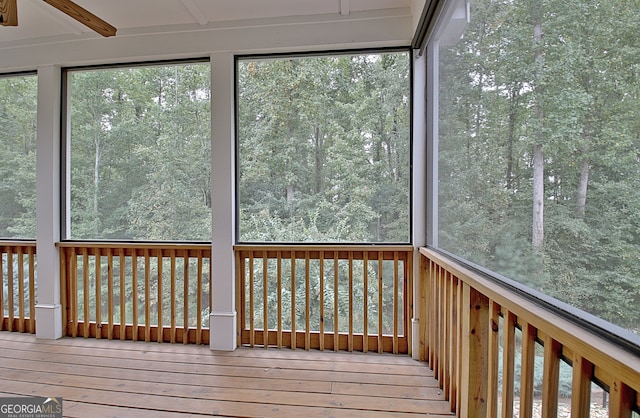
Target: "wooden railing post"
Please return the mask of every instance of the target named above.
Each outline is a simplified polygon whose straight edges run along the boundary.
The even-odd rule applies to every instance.
[[[459,396],[461,397],[459,416],[468,418],[479,417],[487,417],[488,362],[489,326],[489,301],[487,297],[465,283],[463,287],[462,332],[461,348],[462,352],[461,383]]]

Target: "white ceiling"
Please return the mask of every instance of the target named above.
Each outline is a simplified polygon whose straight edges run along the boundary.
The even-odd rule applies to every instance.
[[[262,20],[286,18],[292,21],[308,19],[313,16],[331,15],[346,16],[352,13],[382,11],[393,9],[410,8],[414,0],[73,0],[78,4],[117,28],[119,34],[139,34],[165,32],[187,27],[207,28],[233,21],[251,21],[253,25]],[[97,36],[91,30],[55,9],[41,0],[17,0],[18,10],[18,27],[0,27],[0,48],[10,46],[24,46],[50,40],[77,38],[91,38]]]

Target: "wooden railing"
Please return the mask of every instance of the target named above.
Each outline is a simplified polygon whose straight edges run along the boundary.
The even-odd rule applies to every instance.
[[[0,245],[0,281],[2,288],[0,295],[0,307],[2,314],[0,318],[0,330],[35,333],[35,308],[37,296],[35,265],[36,261],[36,242],[2,241]]]
[[[61,260],[61,301],[63,308],[63,322],[66,335],[72,336],[179,343],[209,344],[209,318],[211,251],[210,245],[94,243],[66,242],[59,244]]]
[[[239,245],[234,248],[236,261],[239,344],[251,346],[302,348],[306,349],[362,351],[405,353],[410,352],[410,329],[408,322],[412,315],[412,260],[413,248],[409,246],[307,246]]]
[[[597,400],[592,398],[592,388],[597,383],[600,394],[606,393],[609,417],[630,417],[640,406],[640,358],[556,315],[516,293],[496,284],[432,250],[421,248],[420,341],[420,359],[429,362],[451,407],[461,417],[545,417],[568,416],[559,413],[559,408],[570,409],[572,417],[588,417]],[[571,396],[566,405],[560,400],[566,396]]]

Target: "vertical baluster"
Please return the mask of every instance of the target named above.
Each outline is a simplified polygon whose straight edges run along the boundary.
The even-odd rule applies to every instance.
[[[183,261],[184,266],[183,277],[183,303],[184,307],[183,320],[183,335],[182,339],[184,345],[189,343],[189,265],[190,261],[189,254],[189,250],[185,249]]]
[[[251,249],[249,257],[249,327],[250,335],[249,333],[250,347],[254,348],[255,344],[255,327],[254,290],[254,253]]]
[[[176,253],[174,249],[171,249],[169,253],[170,255],[170,290],[171,294],[170,299],[170,342],[175,344],[176,338],[176,315],[177,317],[176,309],[176,289],[177,285],[176,258]]]
[[[19,306],[18,329],[19,332],[23,333],[25,328],[25,306],[24,304],[25,296],[24,277],[25,279],[24,268],[24,258],[23,247],[17,246],[16,250],[17,254],[18,262],[18,298]]]
[[[394,251],[394,255],[393,266],[394,270],[393,285],[393,353],[398,355],[398,339],[399,317],[398,313],[399,305],[399,256],[398,251]]]
[[[533,414],[534,376],[535,366],[535,357],[536,329],[531,324],[525,323],[522,326],[522,349],[521,372],[520,395],[520,418],[531,418]]]
[[[427,362],[430,342],[429,339],[429,319],[427,306],[430,305],[429,298],[428,284],[429,276],[429,265],[430,261],[420,253],[419,272],[419,303],[417,308],[419,313],[419,343],[420,347],[419,352],[419,360],[422,362]]]
[[[437,375],[437,322],[437,291],[436,293],[437,285],[437,267],[434,261],[430,260],[429,265],[429,281],[428,285],[429,289],[429,346],[429,364],[435,375]]]
[[[235,270],[236,290],[235,294],[236,300],[236,308],[238,312],[237,319],[237,344],[241,345],[246,335],[247,312],[246,303],[247,290],[246,289],[246,257],[242,250],[236,248],[235,252],[236,272]],[[209,270],[211,271],[210,257],[211,257],[209,252],[202,257],[209,257]],[[209,297],[209,304],[211,300]]]
[[[196,344],[199,345],[202,343],[202,308],[203,276],[203,255],[202,251],[198,251],[197,256],[197,288],[196,303],[197,307],[196,318]],[[242,288],[238,288],[236,291],[239,293]],[[237,306],[240,308],[240,305]]]
[[[305,351],[310,349],[310,286],[310,258],[309,251],[305,251]]]
[[[171,316],[169,319],[170,328],[169,333],[169,340],[172,344],[176,342],[176,260],[176,251],[172,248],[169,252],[169,259],[171,268],[170,275],[170,281],[169,286],[171,294],[171,300],[169,308]]]
[[[544,361],[543,380],[542,403],[542,418],[555,418],[558,413],[559,379],[561,344],[557,341],[546,335],[544,342]]]
[[[263,344],[264,348],[268,348],[269,333],[268,318],[268,262],[267,253],[266,249],[263,253],[263,275],[262,279],[263,297]]]
[[[634,394],[634,390],[618,379],[615,379],[611,386],[610,392],[609,413],[609,417],[616,418],[629,418],[632,416],[634,403],[634,399],[637,395]]]
[[[459,388],[458,383],[459,371],[458,354],[460,350],[460,342],[458,330],[459,326],[459,314],[458,293],[459,279],[455,276],[452,275],[450,285],[451,289],[450,296],[450,320],[449,324],[450,332],[450,342],[451,352],[449,355],[449,363],[450,385],[449,395],[450,407],[452,411],[456,411],[458,399]]]
[[[89,294],[90,290],[89,277],[89,259],[88,250],[86,247],[81,250],[82,257],[83,273],[83,330],[83,337],[88,339],[90,332],[90,307]]]
[[[150,258],[149,249],[145,248],[143,253],[145,268],[145,275],[144,279],[145,283],[145,342],[150,342],[151,340],[150,326],[151,318],[150,303],[151,305],[151,298],[150,267]]]
[[[35,283],[35,247],[29,246],[27,252],[28,250],[29,274],[29,299],[30,303],[29,310],[29,332],[33,334],[35,333],[35,302],[36,298]],[[2,276],[0,276],[0,287],[2,287]],[[2,309],[2,299],[0,299],[0,309]],[[0,322],[2,322],[2,315],[0,315]],[[2,325],[0,323],[0,330],[2,329]],[[1,268],[1,262],[0,264],[0,270]],[[1,252],[0,257],[1,259]]]
[[[291,253],[291,349],[294,350],[297,348],[297,341],[296,318],[296,257],[295,250],[292,250]]]
[[[322,352],[324,350],[325,328],[325,323],[324,318],[325,314],[324,307],[324,295],[325,283],[324,260],[324,251],[320,249],[319,254],[319,275],[320,273],[319,282],[319,329],[319,348]]]
[[[163,322],[163,254],[162,249],[157,249],[157,268],[158,272],[157,279],[157,342],[161,343],[164,341]]]
[[[101,297],[102,293],[101,274],[101,249],[97,248],[95,251],[95,280],[96,284],[95,293],[96,326],[96,338],[101,340],[102,336],[102,302]]]
[[[404,260],[404,285],[403,292],[404,290],[403,305],[404,309],[403,322],[404,335],[407,335],[407,352],[410,357],[413,356],[413,337],[412,320],[414,316],[413,287],[413,276],[414,260],[413,249],[409,249]]]
[[[132,341],[138,341],[138,262],[137,264],[138,258],[137,249],[132,247],[131,251],[132,281]]]
[[[443,298],[442,302],[443,318],[443,344],[444,349],[442,361],[443,377],[443,391],[445,399],[450,399],[450,371],[451,345],[450,312],[450,303],[451,287],[453,279],[451,272],[446,272],[443,276]]]
[[[369,262],[368,258],[369,254],[367,250],[363,250],[363,319],[364,317],[363,326],[363,352],[366,353],[368,352],[368,323],[369,319],[368,312],[368,287],[369,283],[368,268]]]
[[[573,358],[573,374],[571,398],[571,418],[585,417],[589,417],[590,413],[590,405],[591,383],[593,376],[593,365],[583,357],[576,353]]]
[[[0,287],[3,291],[0,291],[0,331],[4,330],[5,307],[4,292],[4,254],[6,253],[6,249],[4,247],[0,247]]]
[[[282,349],[282,324],[283,323],[282,310],[282,255],[281,251],[277,251],[277,319],[277,347]]]
[[[439,266],[437,278],[437,311],[438,309],[437,322],[438,331],[437,340],[438,347],[437,362],[437,375],[436,373],[440,388],[444,388],[444,375],[445,353],[445,339],[444,334],[445,330],[444,317],[444,276],[448,273],[445,269]]]
[[[384,291],[383,282],[383,259],[384,255],[383,251],[378,251],[378,353],[383,353],[384,349],[383,330],[383,309],[384,311],[383,296]]]
[[[79,303],[78,298],[78,260],[76,248],[75,247],[70,250],[71,272],[69,283],[70,289],[70,320],[72,328],[71,331],[71,336],[75,338],[78,332],[78,307]]]
[[[119,337],[121,341],[126,340],[126,297],[125,274],[126,267],[125,254],[124,249],[119,249],[119,286],[120,318]]]
[[[510,418],[513,416],[514,386],[514,380],[515,336],[516,316],[510,311],[503,312],[503,365],[502,369],[503,373],[502,386],[502,418]]]
[[[489,306],[489,333],[488,356],[488,384],[487,409],[489,417],[498,417],[498,388],[499,358],[499,340],[500,306],[494,301],[490,299]]]
[[[62,331],[63,336],[69,335],[68,329],[69,301],[68,287],[70,267],[69,252],[67,248],[62,247],[59,254],[60,256],[60,297],[61,301]],[[4,315],[4,305],[0,302],[0,309],[2,309],[0,316],[0,329],[2,329],[2,318]],[[0,273],[2,270],[2,255],[0,250]]]
[[[339,287],[339,272],[338,253],[337,248],[334,253],[334,352],[339,350]]]
[[[347,348],[349,352],[353,352],[353,318],[354,314],[353,309],[353,300],[354,296],[353,291],[353,252],[348,250],[348,327]]]
[[[14,308],[14,284],[13,253],[13,247],[7,247],[7,267],[8,289],[8,330],[13,332],[14,328],[14,319],[15,315]]]
[[[463,389],[462,384],[462,371],[463,353],[462,349],[463,333],[462,321],[464,308],[463,291],[464,282],[461,280],[457,280],[456,292],[457,296],[456,300],[457,324],[457,341],[459,342],[457,350],[456,369],[457,373],[456,380],[457,388],[458,386],[456,405],[456,411],[460,411],[461,405],[461,398],[460,393]]]
[[[113,253],[111,248],[107,248],[107,259],[108,277],[107,276],[108,283],[108,290],[107,294],[108,304],[108,324],[107,337],[110,341],[113,339],[114,319],[114,305],[113,272],[114,267],[113,262]]]

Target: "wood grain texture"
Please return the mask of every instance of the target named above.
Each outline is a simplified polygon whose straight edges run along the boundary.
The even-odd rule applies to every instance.
[[[53,393],[64,398],[64,415],[72,417],[123,417],[156,416],[163,417],[200,415],[223,416],[388,417],[453,417],[427,365],[413,360],[407,356],[291,350],[267,350],[242,348],[232,352],[214,352],[207,347],[86,339],[36,340],[33,335],[2,332],[0,336],[0,383],[3,396],[47,395]]]
[[[0,0],[0,24],[4,26],[18,26],[17,0]]]
[[[42,0],[98,33],[105,37],[115,36],[117,31],[115,27],[105,21],[77,4],[69,0]]]

